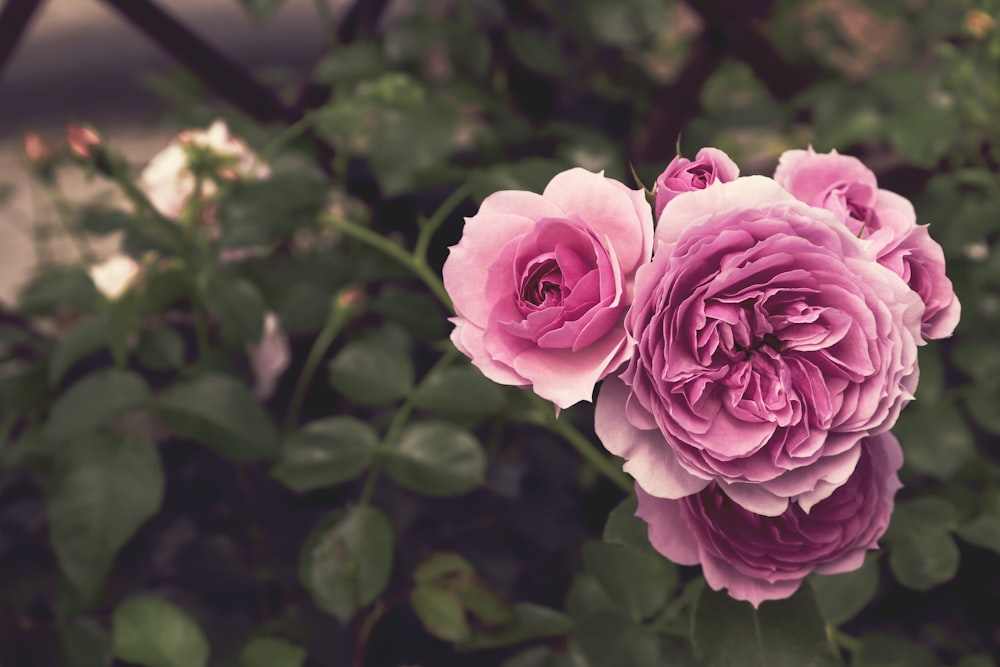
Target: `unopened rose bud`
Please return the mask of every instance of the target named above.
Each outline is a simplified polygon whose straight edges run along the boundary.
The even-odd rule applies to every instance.
[[[50,162],[54,156],[54,152],[51,147],[45,142],[37,132],[29,131],[24,136],[24,140],[23,149],[25,158],[29,165],[36,167],[41,167]]]
[[[265,314],[264,326],[260,342],[248,347],[248,353],[254,378],[254,394],[258,400],[265,401],[272,396],[277,386],[278,381],[289,366],[291,359],[290,346],[288,338],[282,327],[276,313],[269,311]]]
[[[993,17],[987,13],[979,10],[972,10],[967,13],[965,19],[965,24],[967,31],[977,38],[982,38],[995,27],[996,23]]]
[[[93,160],[96,156],[96,149],[102,146],[103,140],[96,130],[89,126],[84,126],[71,123],[67,128],[66,139],[71,153],[78,158],[86,160]]]

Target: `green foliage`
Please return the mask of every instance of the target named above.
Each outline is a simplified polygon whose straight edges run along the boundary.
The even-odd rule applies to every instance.
[[[145,406],[149,399],[149,387],[142,377],[132,372],[116,369],[106,369],[86,376],[71,386],[54,403],[43,433],[45,438],[54,441],[63,441],[106,424],[114,418]]]
[[[383,336],[374,335],[348,343],[329,364],[330,383],[339,391],[358,405],[382,405],[396,401],[406,395],[413,388],[414,374],[412,362],[406,352],[395,345],[393,341]]]
[[[300,647],[285,640],[268,637],[257,637],[246,643],[240,651],[239,667],[302,667],[307,657],[306,651]]]
[[[485,479],[486,457],[484,450],[473,434],[445,422],[415,422],[407,427],[396,442],[385,453],[387,474],[396,482],[418,493],[435,496],[451,496],[465,493],[480,486]]]
[[[150,596],[132,597],[115,608],[112,623],[112,638],[114,655],[118,658],[147,667],[207,667],[211,648],[203,631],[196,621],[180,607],[163,599]]]
[[[300,493],[342,483],[355,478],[367,469],[376,453],[378,437],[370,426],[350,416],[337,416],[310,423],[286,439],[282,446],[280,457],[272,470],[273,476],[293,490]]]
[[[825,625],[810,588],[805,584],[788,600],[763,602],[757,610],[749,603],[732,599],[723,593],[704,588],[694,609],[692,637],[696,654],[705,667],[741,666],[782,667],[832,666],[840,664],[827,647]]]
[[[233,461],[255,461],[273,458],[278,452],[278,437],[273,424],[247,387],[233,378],[219,374],[209,373],[178,383],[160,395],[156,403],[156,411],[165,424],[176,436],[193,440],[209,446],[222,456]]]
[[[372,507],[359,506],[346,510],[337,510],[314,528],[302,551],[298,576],[319,608],[346,623],[363,607],[371,603],[381,594],[388,582],[392,569],[394,545],[393,528],[384,513]]]

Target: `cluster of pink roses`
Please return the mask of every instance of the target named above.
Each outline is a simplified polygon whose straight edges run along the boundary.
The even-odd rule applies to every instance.
[[[810,572],[835,573],[856,569],[887,528],[902,459],[901,447],[889,431],[918,384],[917,347],[929,339],[950,336],[961,310],[945,272],[944,256],[905,198],[879,188],[874,174],[853,156],[793,149],[782,155],[774,177],[740,177],[737,165],[720,149],[704,148],[693,161],[676,157],[655,183],[655,217],[643,193],[601,175],[575,168],[555,176],[542,194],[507,190],[487,197],[452,250],[442,273],[457,314],[452,340],[487,377],[504,384],[527,386],[562,408],[592,397],[596,382],[604,379],[596,404],[595,428],[606,449],[626,460],[624,469],[635,478],[640,510],[654,547],[676,563],[702,564],[708,584],[754,604],[791,595]]]

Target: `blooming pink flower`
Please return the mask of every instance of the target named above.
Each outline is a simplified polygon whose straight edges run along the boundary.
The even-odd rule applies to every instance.
[[[908,200],[892,192],[879,188],[874,173],[855,157],[838,154],[835,150],[828,153],[816,153],[811,147],[807,150],[789,150],[781,155],[774,179],[799,200],[831,211],[855,234],[869,242],[877,260],[897,273],[919,294],[925,305],[921,334],[928,340],[950,336],[960,319],[960,304],[945,273],[945,258],[941,247],[930,237],[926,225],[917,226],[914,209]]]
[[[729,182],[739,177],[739,168],[724,151],[711,147],[703,147],[696,155],[693,161],[676,155],[661,175],[658,177],[654,186],[655,204],[655,216],[658,220],[667,203],[679,195],[690,191],[703,189],[715,183]]]
[[[825,499],[806,509],[793,503],[779,516],[764,517],[749,512],[731,499],[714,483],[697,493],[678,500],[665,499],[650,495],[637,485],[638,515],[648,523],[650,543],[662,554],[679,565],[701,564],[708,584],[716,591],[726,587],[733,598],[750,601],[756,607],[763,601],[790,597],[809,573],[832,574],[854,571],[862,565],[866,551],[877,548],[877,542],[887,529],[892,511],[895,493],[901,486],[897,474],[903,459],[898,441],[888,432],[865,441],[857,466],[848,480]]]
[[[754,175],[677,197],[666,206],[655,234],[655,256],[637,273],[633,303],[625,324],[636,346],[628,366],[618,377],[605,379],[597,403],[594,426],[607,449],[626,459],[625,468],[651,496],[678,499],[712,485],[748,511],[773,517],[784,513],[791,499],[807,510],[849,479],[861,454],[863,439],[891,428],[904,404],[913,398],[918,378],[917,358],[923,303],[898,275],[874,261],[864,244],[829,212],[798,201],[771,179]]]
[[[452,341],[487,377],[501,384],[531,386],[537,394],[564,408],[592,397],[595,383],[628,360],[630,351],[623,323],[632,295],[636,271],[650,260],[653,233],[652,214],[642,193],[601,175],[577,168],[555,175],[541,195],[522,191],[501,191],[486,198],[477,214],[467,220],[462,239],[452,248],[443,268],[444,283],[457,311]]]

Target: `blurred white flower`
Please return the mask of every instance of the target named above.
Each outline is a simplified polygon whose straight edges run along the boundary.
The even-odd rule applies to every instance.
[[[113,300],[118,299],[130,286],[134,284],[140,272],[140,265],[133,259],[126,255],[117,255],[101,263],[91,266],[88,272],[97,289],[107,298]]]
[[[163,215],[170,218],[179,217],[185,205],[194,192],[196,180],[190,164],[191,148],[205,149],[225,159],[228,163],[220,170],[219,177],[226,180],[237,180],[245,178],[263,179],[270,175],[270,168],[257,162],[257,157],[245,142],[231,134],[225,122],[217,120],[206,130],[187,130],[178,134],[165,149],[152,158],[140,175],[140,183],[154,207]],[[201,197],[211,197],[217,190],[216,184],[206,179],[202,184]]]
[[[274,393],[278,380],[287,369],[291,360],[290,347],[287,335],[281,326],[277,315],[273,311],[268,311],[265,316],[263,332],[259,343],[248,347],[248,353],[254,378],[254,394],[258,400],[265,401]]]

